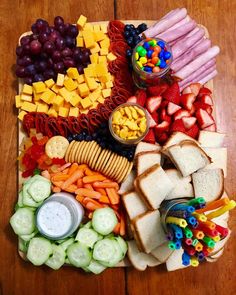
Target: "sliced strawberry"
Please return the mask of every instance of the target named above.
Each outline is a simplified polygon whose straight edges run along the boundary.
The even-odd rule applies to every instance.
[[[216,124],[213,124],[209,126],[203,129],[203,130],[208,131],[216,132]]]
[[[146,91],[142,89],[140,89],[136,91],[137,102],[140,106],[144,106],[146,102],[147,96]]]
[[[174,82],[163,94],[162,96],[167,100],[176,104],[179,105],[180,101],[180,91],[179,86],[177,82]]]
[[[190,129],[185,132],[185,134],[186,134],[191,137],[196,139],[197,137],[198,139],[199,130],[199,126],[198,128],[197,124],[194,124]]]
[[[189,117],[191,116],[189,111],[181,109],[177,111],[174,115],[174,120],[176,120],[180,119],[184,117]]]
[[[195,102],[193,106],[198,110],[198,109],[202,109],[206,111],[210,114],[212,114],[213,109],[212,108],[210,105],[200,102],[196,101],[198,102]]]
[[[132,96],[128,98],[127,101],[128,102],[133,103],[137,103],[137,97],[136,96]]]
[[[160,115],[160,120],[162,121],[166,121],[170,123],[172,122],[170,121],[172,121],[170,116],[168,116],[165,108],[163,108],[162,110],[161,108]]]
[[[199,125],[201,128],[202,129],[203,129],[215,123],[214,119],[213,118],[206,110],[200,109],[196,111],[196,115]]]
[[[193,105],[191,111],[190,109],[190,114],[193,115],[195,113],[196,109],[195,105]]]
[[[177,132],[175,131],[182,132],[186,132],[186,130],[183,122],[182,119],[179,119],[175,120],[171,126],[170,131],[173,132]]]
[[[158,124],[154,121],[154,120],[149,112],[147,110],[147,113],[149,121],[149,127],[152,128]]]
[[[188,86],[184,88],[182,92],[182,94],[187,94],[192,93],[192,91],[190,87]]]
[[[169,138],[168,133],[164,132],[165,133],[161,133],[157,135],[156,133],[156,138],[157,142],[161,144],[165,143],[168,139]]]
[[[196,96],[197,96],[200,90],[201,86],[201,84],[199,83],[191,83],[189,86],[191,90],[192,93]]]
[[[161,104],[160,109],[166,108],[168,106],[169,102],[168,100],[163,99]]]
[[[184,117],[182,118],[183,122],[183,123],[186,129],[190,129],[196,122],[198,120],[194,117]]]
[[[213,101],[210,95],[204,94],[205,95],[201,95],[198,99],[198,101],[202,102],[203,103],[207,104],[211,106],[213,106]]]
[[[160,106],[161,105],[162,97],[160,96],[151,96],[153,97],[149,97],[146,102],[146,106],[148,111],[151,113],[155,112]]]
[[[167,107],[167,111],[168,115],[172,115],[180,109],[182,108],[180,106],[175,104],[171,102],[169,102]]]
[[[157,85],[148,87],[147,91],[149,96],[157,96],[162,95],[162,93],[166,91],[169,86],[168,84],[163,84],[161,85]]]
[[[188,110],[191,110],[194,102],[196,98],[196,96],[192,93],[187,93],[189,94],[185,94],[181,95],[180,100],[181,98],[181,103],[184,108]]]
[[[199,92],[198,94],[199,98],[200,96],[206,94],[207,95],[211,95],[212,93],[212,92],[209,88],[205,87],[202,87]]]
[[[157,112],[155,112],[151,114],[153,120],[158,124],[158,117],[159,117]]]
[[[169,122],[165,121],[164,121],[153,128],[155,129],[154,130],[155,134],[160,133],[164,133],[162,132],[168,131],[170,124]]]
[[[154,145],[155,141],[155,136],[153,128],[151,128],[147,134],[144,139],[145,142],[153,143]]]

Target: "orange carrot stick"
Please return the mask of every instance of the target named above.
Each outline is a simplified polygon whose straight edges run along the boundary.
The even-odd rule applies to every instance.
[[[73,163],[70,167],[68,173],[68,175],[72,175],[78,168],[78,164],[77,163]]]
[[[74,171],[72,175],[70,175],[70,176],[63,184],[61,188],[63,189],[67,188],[67,187],[75,182],[77,182],[78,179],[83,177],[83,171],[79,170],[75,170],[77,171]]]
[[[92,183],[96,181],[102,181],[106,179],[107,178],[102,175],[93,175],[91,176],[87,176],[83,177],[83,182],[86,183]]]
[[[56,193],[61,192],[61,189],[59,187],[55,186],[53,186],[52,189],[53,192]]]
[[[53,184],[58,187],[61,188],[63,184],[63,181],[52,181]]]
[[[77,189],[77,186],[74,184],[72,184],[70,185],[64,189],[66,192],[74,193]]]
[[[105,207],[96,200],[88,197],[85,197],[83,201],[84,206],[85,205],[89,202],[90,202],[101,208]]]
[[[71,166],[71,163],[67,163],[62,166],[58,168],[58,171],[63,171],[67,168]]]
[[[83,203],[84,197],[80,195],[77,195],[76,198],[76,200],[80,202],[81,203]]]
[[[85,208],[86,206],[86,209],[93,211],[95,211],[97,209],[103,208],[102,207],[95,204],[91,202],[87,202],[89,203],[86,203]]]
[[[225,197],[225,198],[214,201],[208,203],[204,208],[196,210],[197,213],[201,213],[212,210],[216,209],[222,206],[227,205],[230,201],[228,197]]]
[[[113,230],[114,233],[118,235],[120,231],[120,223],[117,223],[117,224]]]
[[[106,195],[102,195],[99,199],[99,202],[107,204],[110,204],[110,200],[109,199]]]
[[[117,190],[119,190],[119,185],[115,182],[109,182],[106,181],[102,182],[94,182],[93,185],[95,188],[113,188]]]
[[[123,214],[120,214],[120,218],[121,216],[120,221],[120,235],[123,236],[125,235],[125,220]]]
[[[119,203],[119,199],[120,199],[119,195],[117,193],[114,188],[106,188],[106,191],[112,205],[113,203],[114,205]]]
[[[95,188],[95,191],[99,192],[103,195],[106,196],[107,194],[105,190],[106,189],[100,188]]]
[[[53,181],[64,181],[68,179],[69,177],[69,175],[61,173],[59,173],[55,175],[51,178],[52,180]]]
[[[90,189],[90,190],[94,191],[93,186],[90,184],[84,184],[84,188]]]
[[[87,188],[78,188],[80,189],[76,189],[75,193],[86,197],[99,199],[101,196],[101,194],[100,193]]]
[[[85,170],[85,174],[86,176],[90,176],[94,175],[94,172],[87,167]]]
[[[80,177],[77,181],[77,188],[82,188],[83,186],[83,181]]]
[[[64,174],[68,174],[69,168],[67,168],[63,170],[62,173]]]

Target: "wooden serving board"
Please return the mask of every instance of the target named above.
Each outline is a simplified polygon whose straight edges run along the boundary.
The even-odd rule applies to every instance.
[[[149,26],[153,25],[156,21],[154,20],[121,20],[126,24],[133,24],[137,27],[140,23],[144,22]],[[22,128],[22,124],[20,120],[18,123],[18,155],[20,152],[19,147],[25,135],[25,134]],[[118,264],[117,267],[126,267],[130,266],[130,261],[126,258]],[[18,189],[20,189],[22,185],[23,181],[20,170],[18,165]],[[19,79],[18,88],[18,92],[20,93],[21,92],[23,87],[23,83],[22,79]],[[98,24],[104,24],[108,25],[109,21],[101,21],[99,22],[89,22],[93,25]],[[20,256],[23,260],[27,260],[26,257],[25,253],[19,250],[18,251],[18,252]],[[213,91],[213,80],[212,80],[207,83],[206,84],[207,87]],[[205,35],[208,39],[209,38],[209,34],[207,28],[202,25],[198,25],[205,29]],[[19,40],[24,36],[25,36],[31,33],[29,32],[25,32],[20,36]],[[216,107],[214,104],[213,112],[214,118],[216,118],[215,113]]]

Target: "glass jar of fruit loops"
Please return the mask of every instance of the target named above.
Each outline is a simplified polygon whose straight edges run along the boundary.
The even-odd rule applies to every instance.
[[[170,66],[172,62],[172,54],[170,46],[163,40],[156,38],[148,38],[143,40],[137,44],[133,51],[132,57],[133,77],[136,86],[140,88],[145,88],[157,84],[160,78],[166,75],[170,69]]]

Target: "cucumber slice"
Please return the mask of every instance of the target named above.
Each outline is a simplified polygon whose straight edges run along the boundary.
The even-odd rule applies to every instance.
[[[32,234],[26,235],[20,235],[20,238],[25,241],[28,242],[38,233],[38,231],[34,231]]]
[[[52,245],[50,241],[45,238],[41,237],[37,237],[39,238],[33,238],[29,243],[27,254],[27,257],[30,262],[37,266],[44,264],[48,259],[49,257],[53,252]]]
[[[88,267],[87,268],[89,271],[95,274],[99,274],[103,272],[106,268],[106,267],[101,264],[93,259],[92,259]]]
[[[92,228],[92,222],[90,221],[86,223],[83,227],[84,228]]]
[[[68,238],[64,238],[66,239],[55,240],[54,243],[58,245],[59,245],[68,240]]]
[[[45,178],[39,175],[35,175],[37,176],[37,179],[34,175],[33,180],[30,185],[28,189],[28,192],[34,200],[34,201],[39,202],[40,202],[44,200],[50,196],[51,190],[51,183]]]
[[[80,242],[86,246],[92,248],[95,243],[98,239],[98,233],[93,230],[92,229],[83,227],[84,228],[79,229],[79,230],[75,238],[75,240],[79,241]]]
[[[58,270],[65,262],[66,253],[65,252],[61,245],[58,245],[52,244],[52,248],[53,252],[51,257],[45,262],[46,265],[55,270]]]
[[[95,210],[92,219],[92,223],[94,230],[103,235],[107,235],[113,231],[118,222],[116,215],[112,209],[107,207],[105,208],[103,208]]]
[[[120,236],[116,236],[118,237],[115,237],[115,239],[118,243],[123,253],[123,258],[124,258],[127,252],[128,248],[126,241]]]
[[[61,243],[61,245],[65,252],[66,250],[67,252],[68,247],[72,244],[74,243],[74,238],[68,238],[70,239],[66,239],[65,241]]]
[[[112,244],[113,242],[113,246],[115,250],[115,251],[113,255],[109,260],[105,261],[100,261],[102,265],[109,267],[113,267],[118,264],[117,263],[123,259],[123,253],[118,242],[115,240],[111,240]]]
[[[112,240],[106,238],[97,242],[96,243],[93,250],[93,259],[94,259],[100,262],[108,262],[112,259],[116,252],[115,245]]]
[[[18,250],[20,250],[22,252],[26,253],[27,252],[28,244],[28,243],[19,237],[18,240]]]
[[[34,212],[31,210],[27,208],[19,208],[10,219],[10,223],[14,231],[17,235],[27,235],[32,234],[35,228],[35,219]]]
[[[17,204],[19,207],[23,207],[24,206],[23,203],[23,193],[21,190],[18,195],[18,200]]]
[[[88,247],[79,242],[76,242],[68,247],[67,251],[67,255],[69,260],[71,264],[77,267],[87,267],[89,264],[92,258],[92,255]]]
[[[102,235],[98,234],[98,239],[97,240],[99,241],[103,239],[104,237]]]
[[[67,256],[65,259],[65,263],[69,265],[71,265],[70,261],[69,260]]]
[[[28,181],[24,183],[23,188],[23,199],[22,201],[24,206],[35,207],[37,208],[38,207],[43,203],[41,202],[35,202],[35,201],[32,197],[28,192],[28,190],[30,186],[32,179],[32,178],[28,180]]]
[[[90,273],[91,271],[86,267],[81,267],[85,272]]]

